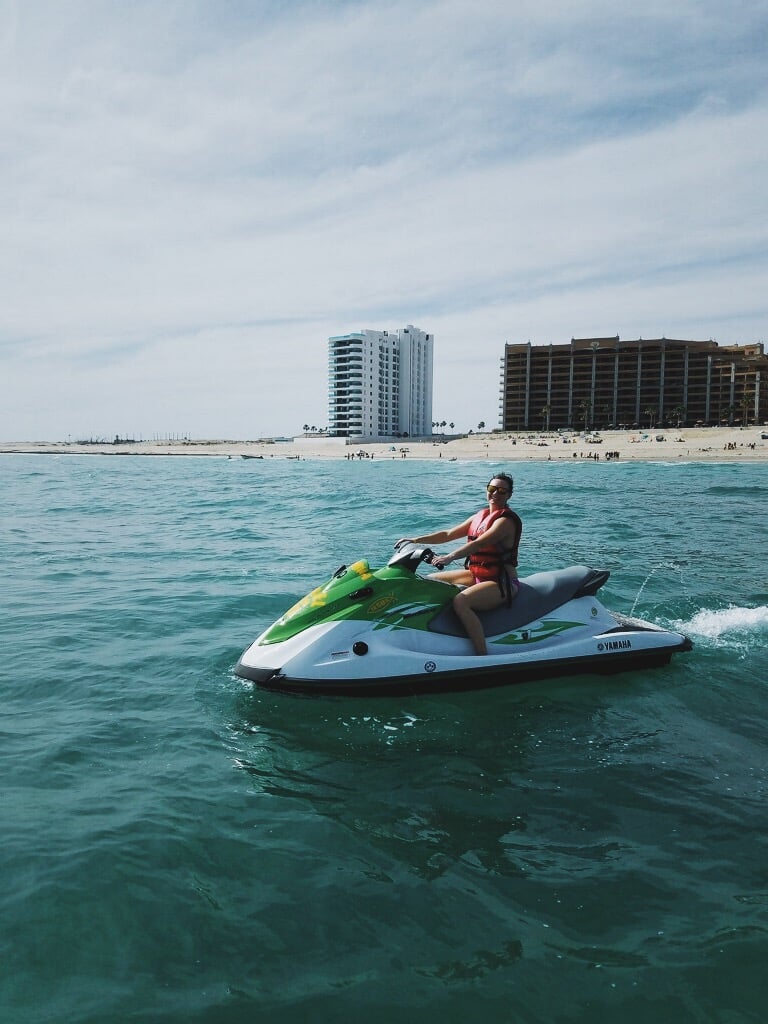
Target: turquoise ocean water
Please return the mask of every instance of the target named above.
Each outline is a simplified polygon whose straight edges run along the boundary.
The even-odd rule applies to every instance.
[[[324,462],[183,457],[0,456],[0,562],[3,578],[0,689],[0,1021],[27,1024],[314,1022],[729,1022],[765,1022],[768,916],[768,466],[567,462],[514,465],[516,507],[525,521],[521,572],[582,562],[611,570],[604,603],[689,632],[696,648],[665,669],[606,678],[580,677],[455,695],[403,698],[300,698],[254,690],[231,672],[242,649],[286,607],[342,564],[363,557],[381,564],[398,536],[458,522],[481,505],[487,476],[507,465],[373,460]]]

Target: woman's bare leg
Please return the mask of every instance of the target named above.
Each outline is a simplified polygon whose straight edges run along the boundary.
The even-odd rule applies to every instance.
[[[473,577],[469,571],[461,569],[462,570],[453,570],[439,571],[429,575],[427,579],[435,581],[450,583],[460,586],[468,586],[472,583]]]
[[[481,622],[475,611],[489,611],[501,605],[504,599],[501,594],[498,584],[493,581],[485,581],[466,588],[453,598],[453,607],[469,638],[477,655],[487,655],[487,645]]]

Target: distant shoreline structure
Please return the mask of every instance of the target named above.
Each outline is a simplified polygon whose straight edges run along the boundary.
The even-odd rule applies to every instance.
[[[143,456],[198,456],[237,459],[349,460],[362,459],[384,460],[487,461],[500,464],[524,461],[569,462],[584,460],[595,462],[614,461],[768,461],[768,429],[758,426],[740,428],[732,427],[675,428],[668,430],[611,430],[582,433],[509,432],[475,433],[459,437],[438,435],[423,439],[406,438],[385,442],[379,441],[367,442],[308,435],[291,438],[274,438],[245,441],[199,439],[138,441],[127,439],[116,442],[23,442],[0,442],[0,454],[25,454]]]

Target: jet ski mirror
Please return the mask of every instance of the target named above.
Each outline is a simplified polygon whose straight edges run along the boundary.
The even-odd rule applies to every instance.
[[[409,570],[415,573],[420,563],[425,562],[430,563],[435,553],[429,548],[410,541],[400,541],[395,548],[395,553],[387,563],[388,567],[398,566]]]

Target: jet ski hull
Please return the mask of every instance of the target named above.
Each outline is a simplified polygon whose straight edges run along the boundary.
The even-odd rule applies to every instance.
[[[280,669],[256,668],[239,661],[234,673],[265,689],[306,695],[353,696],[375,695],[380,696],[408,696],[432,693],[451,693],[588,674],[607,676],[624,672],[661,668],[669,663],[674,652],[691,650],[691,641],[665,652],[654,650],[629,654],[625,652],[603,656],[554,659],[538,662],[467,667],[386,678],[300,678],[287,675]]]
[[[675,653],[692,649],[691,641],[683,634],[609,612],[594,595],[609,574],[580,566],[521,579],[520,596],[510,606],[483,617],[489,654],[478,657],[449,607],[455,588],[415,577],[423,585],[416,600],[387,605],[390,593],[398,591],[398,581],[385,573],[369,573],[366,563],[355,563],[359,577],[350,586],[367,583],[344,597],[382,608],[377,617],[363,619],[360,612],[335,602],[334,615],[311,622],[304,628],[289,629],[292,617],[310,614],[307,608],[321,609],[336,584],[317,589],[256,640],[240,657],[235,673],[266,688],[293,692],[352,695],[371,694],[409,694],[468,690],[585,673],[606,674],[666,665]]]

